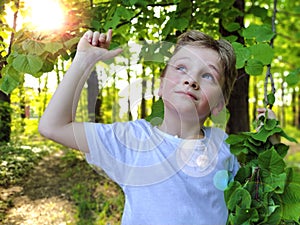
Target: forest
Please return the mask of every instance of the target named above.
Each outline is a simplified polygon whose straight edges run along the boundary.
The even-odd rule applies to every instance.
[[[104,32],[113,28],[113,41],[110,48],[123,47],[123,53],[113,61],[97,63],[84,87],[76,114],[76,120],[107,123],[145,118],[155,123],[161,122],[163,106],[157,94],[161,73],[171,53],[178,36],[188,30],[200,30],[216,38],[223,38],[232,43],[236,54],[238,75],[226,110],[217,118],[211,117],[207,124],[213,124],[225,130],[230,136],[228,141],[232,146],[232,152],[239,156],[245,166],[236,181],[242,184],[244,177],[258,176],[258,168],[270,171],[273,179],[265,197],[267,202],[262,206],[250,198],[245,209],[233,206],[239,204],[234,194],[238,189],[247,200],[252,188],[235,183],[230,188],[226,195],[228,206],[231,211],[228,224],[300,224],[300,131],[300,2],[292,0],[189,0],[89,0],[1,0],[0,5],[0,157],[0,224],[119,224],[124,200],[121,190],[102,172],[97,172],[87,165],[82,154],[43,138],[38,131],[38,123],[56,88],[59,84],[73,59],[79,39],[88,30]],[[263,121],[265,133],[255,136],[257,109],[262,107],[272,108],[277,117],[276,121]],[[268,141],[268,136],[278,132],[282,137],[280,145],[272,146]],[[253,156],[263,163],[253,167]],[[265,148],[264,154],[256,151],[260,148]],[[250,167],[254,170],[251,175],[247,172]],[[279,161],[285,170],[278,169]],[[268,214],[261,209],[269,208]]]

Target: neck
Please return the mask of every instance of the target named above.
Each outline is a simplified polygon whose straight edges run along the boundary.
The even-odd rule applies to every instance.
[[[202,125],[201,121],[197,120],[198,121],[189,118],[188,120],[183,120],[182,118],[176,117],[170,117],[165,115],[165,117],[162,123],[158,128],[162,131],[171,135],[177,136],[184,139],[196,139],[203,138],[204,134],[202,130],[203,125]]]

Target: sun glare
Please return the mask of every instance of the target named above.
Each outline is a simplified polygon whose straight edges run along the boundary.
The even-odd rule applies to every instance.
[[[63,9],[60,4],[58,0],[26,0],[25,3],[28,7],[29,9],[29,13],[27,19],[26,17],[26,22],[27,22],[32,25],[35,29],[42,31],[57,30],[61,28],[63,26],[65,17]]]

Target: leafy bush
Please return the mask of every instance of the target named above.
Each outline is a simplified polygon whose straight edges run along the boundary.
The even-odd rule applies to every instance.
[[[227,206],[229,210],[228,224],[237,224],[241,225],[248,224],[300,224],[300,175],[295,168],[288,167],[285,162],[284,158],[289,148],[286,144],[280,143],[273,145],[270,140],[271,135],[276,135],[287,138],[290,141],[297,141],[289,137],[286,134],[279,126],[277,120],[273,119],[267,119],[266,115],[259,120],[263,125],[258,132],[246,132],[236,135],[230,135],[226,141],[230,144],[232,153],[238,157],[241,166],[234,180],[225,191],[225,198]]]
[[[36,147],[22,146],[18,147],[10,144],[6,144],[4,145],[0,145],[0,185],[4,186],[8,186],[17,182],[24,176],[25,176],[28,172],[46,152],[46,151]]]

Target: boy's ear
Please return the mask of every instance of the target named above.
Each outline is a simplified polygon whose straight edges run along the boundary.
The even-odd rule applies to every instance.
[[[213,108],[212,107],[211,113],[212,115],[217,116],[223,109],[225,105],[224,99],[223,99],[221,100],[220,100],[218,104]]]

